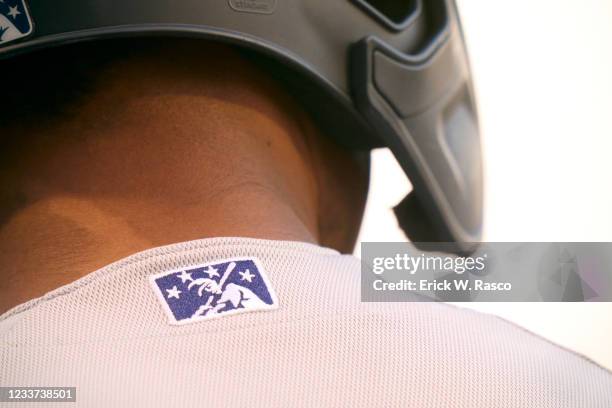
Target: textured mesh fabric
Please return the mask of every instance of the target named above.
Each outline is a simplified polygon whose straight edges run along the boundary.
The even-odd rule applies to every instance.
[[[75,282],[15,308],[0,317],[0,386],[77,386],[77,405],[91,407],[141,406],[286,407],[299,406],[404,407],[612,407],[612,375],[595,364],[497,318],[441,304],[427,303],[366,304],[360,302],[360,260],[309,244],[236,238],[220,238],[195,241],[149,250],[103,268]],[[253,255],[261,260],[279,300],[279,309],[240,314],[181,326],[170,325],[147,279],[148,275],[216,260]]]

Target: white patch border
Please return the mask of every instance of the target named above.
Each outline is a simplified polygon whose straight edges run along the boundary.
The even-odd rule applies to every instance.
[[[8,44],[21,40],[31,35],[34,31],[34,23],[32,18],[30,14],[29,7],[26,0],[23,0],[22,3],[24,7],[26,17],[28,20],[30,28],[28,32],[24,33],[20,36],[7,41],[1,42],[0,43],[0,48],[4,47]]]
[[[256,257],[250,257],[237,257],[217,260],[176,269],[155,274],[149,276],[149,281],[158,300],[161,304],[169,320],[169,323],[173,325],[184,325],[206,320],[210,320],[238,314],[269,310],[274,310],[279,308],[279,304],[277,296],[265,271],[260,260]],[[214,265],[241,261],[252,261],[255,265],[266,286],[272,300],[272,304],[248,309],[244,308],[236,309],[216,315],[208,316],[196,316],[181,320],[176,319],[161,290],[155,281],[156,279],[173,274],[192,269],[203,268]]]

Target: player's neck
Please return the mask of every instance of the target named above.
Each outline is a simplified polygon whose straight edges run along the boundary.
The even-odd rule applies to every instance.
[[[0,227],[0,312],[81,277],[116,260],[153,247],[209,237],[234,236],[312,242],[318,242],[317,187],[309,165],[285,127],[253,118],[255,129],[209,129],[210,134],[201,137],[216,138],[214,148],[203,142],[195,143],[192,138],[169,134],[161,123],[142,124],[139,135],[131,131],[106,139],[85,137],[69,146],[28,158],[35,177],[23,180],[22,195],[27,199]],[[156,144],[149,146],[140,138],[161,131],[155,136]]]

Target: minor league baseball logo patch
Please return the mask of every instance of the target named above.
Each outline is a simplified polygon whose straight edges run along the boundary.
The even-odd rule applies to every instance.
[[[26,4],[24,0],[0,0],[0,47],[1,47],[8,43],[30,35],[33,30],[33,24]]]
[[[154,290],[169,318],[171,324],[183,324],[220,317],[228,315],[261,310],[277,309],[278,305],[276,296],[259,261],[255,258],[242,258],[236,259],[224,260],[158,274],[149,277]]]

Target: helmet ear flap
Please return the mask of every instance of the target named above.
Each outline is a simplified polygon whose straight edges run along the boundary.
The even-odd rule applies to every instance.
[[[414,192],[409,194],[398,204],[393,209],[400,227],[411,242],[417,249],[424,251],[445,252],[462,256],[467,256],[473,253],[478,247],[478,243],[456,242],[436,232],[440,230],[440,226],[432,223],[432,219]]]
[[[410,193],[398,204],[393,209],[399,225],[411,242],[437,242],[441,241],[441,237],[434,231],[438,230],[432,224],[429,216],[415,194]]]

